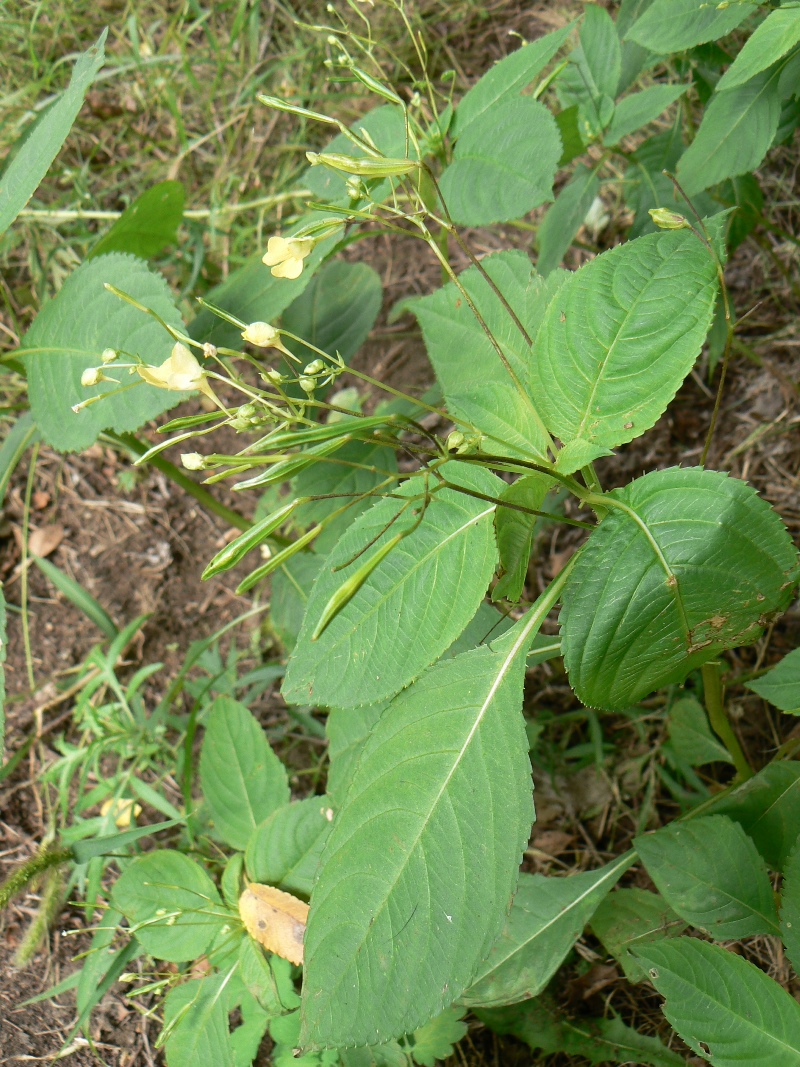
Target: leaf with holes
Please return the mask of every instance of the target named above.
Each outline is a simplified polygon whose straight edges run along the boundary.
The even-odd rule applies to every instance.
[[[669,905],[686,921],[710,934],[716,940],[732,940],[747,936],[779,933],[772,888],[766,868],[753,843],[738,824],[724,816],[712,815],[673,824],[655,832],[634,838],[634,846],[653,881]]]
[[[648,235],[603,253],[567,278],[548,307],[535,341],[530,374],[530,392],[548,429],[565,444],[577,441],[605,450],[635,439],[655,424],[693,366],[711,322],[717,286],[717,269],[705,245],[689,230]]]
[[[78,451],[89,447],[103,430],[133,431],[186,398],[188,394],[154,387],[125,371],[118,375],[108,373],[130,389],[98,401],[77,413],[71,408],[93,396],[112,393],[120,387],[109,381],[93,387],[81,386],[82,372],[100,364],[102,352],[107,348],[133,354],[155,366],[167,360],[174,342],[171,336],[154,320],[105,289],[104,283],[111,283],[160,315],[171,326],[182,331],[183,324],[164,278],[150,271],[142,260],[120,253],[111,253],[83,264],[67,278],[57,296],[45,304],[22,339],[18,353],[26,367],[30,400],[34,418],[45,440],[60,451]]]
[[[337,815],[314,892],[305,946],[302,1044],[320,1047],[384,1042],[399,1037],[425,1023],[460,995],[499,935],[517,881],[519,864],[533,817],[529,762],[521,706],[526,652],[532,637],[533,620],[519,623],[492,647],[483,646],[434,666],[393,702],[377,723],[363,751],[341,813]]]
[[[435,493],[418,525],[379,565],[316,641],[310,640],[325,606],[347,578],[364,562],[362,552],[367,545],[372,553],[398,532],[410,528],[417,520],[404,501],[417,497],[416,508],[423,504],[424,478],[418,475],[403,484],[392,499],[380,500],[350,527],[331,553],[313,587],[301,632],[287,668],[283,695],[290,702],[343,708],[378,702],[394,695],[441,655],[473,617],[496,566],[497,554],[493,528],[494,504],[447,489]],[[492,496],[502,492],[505,484],[487,471],[466,469],[453,462],[439,471],[458,485]]]
[[[725,474],[696,468],[670,469],[647,474],[605,498],[618,502],[585,544],[564,590],[561,618],[563,652],[570,682],[581,700],[589,706],[613,709],[625,708],[659,687],[683,680],[694,669],[726,649],[755,642],[776,612],[786,609],[799,576],[797,552],[777,513],[746,484]]]
[[[753,964],[732,952],[694,938],[681,937],[642,947],[638,953],[655,987],[666,999],[663,1009],[665,1016],[690,1048],[717,1067],[795,1067],[800,1060],[800,1004],[776,982]]]
[[[509,1004],[538,995],[544,989],[579,937],[598,906],[624,872],[635,860],[635,854],[630,853],[599,870],[558,878],[523,873],[503,932],[479,968],[472,984],[460,998],[460,1002],[468,1006],[494,1007]]]

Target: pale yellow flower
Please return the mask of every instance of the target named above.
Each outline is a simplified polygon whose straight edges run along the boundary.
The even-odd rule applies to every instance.
[[[281,341],[280,336],[280,331],[266,322],[258,321],[249,324],[243,331],[241,335],[244,340],[258,347],[267,348],[275,348],[291,356]]]
[[[132,820],[138,817],[142,810],[139,804],[128,798],[110,798],[104,802],[101,808],[101,816],[105,816],[113,809],[115,824],[118,829],[125,829],[129,827]]]
[[[207,380],[205,372],[192,352],[179,341],[174,345],[170,357],[159,366],[137,365],[136,370],[146,383],[159,388],[177,391],[187,391],[198,390],[218,404],[217,399]]]
[[[303,262],[313,250],[315,242],[310,238],[294,238],[286,239],[276,236],[269,239],[268,248],[262,259],[263,263],[271,268],[272,275],[278,278],[297,279],[303,271]]]

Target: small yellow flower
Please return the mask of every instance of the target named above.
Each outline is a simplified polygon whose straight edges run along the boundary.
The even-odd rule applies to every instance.
[[[137,365],[135,369],[147,384],[160,388],[177,391],[187,391],[198,390],[218,404],[217,398],[207,381],[206,373],[192,352],[179,341],[174,345],[170,357],[159,366]]]
[[[291,356],[280,339],[280,333],[276,328],[265,322],[257,321],[249,324],[243,331],[241,335],[244,340],[258,347],[265,348],[275,348]]]
[[[278,278],[297,279],[303,271],[303,262],[313,250],[315,242],[312,238],[294,238],[286,239],[276,236],[269,239],[268,248],[262,259],[263,263],[271,268],[272,275]]]
[[[118,829],[125,829],[129,827],[132,820],[138,817],[142,810],[139,804],[128,798],[120,798],[116,799],[110,798],[104,802],[101,808],[101,816],[105,816],[113,809],[115,824]]]

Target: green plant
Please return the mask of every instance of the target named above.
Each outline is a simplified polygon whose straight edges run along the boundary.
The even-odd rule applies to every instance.
[[[266,249],[270,275],[254,260],[212,294],[187,330],[172,315],[141,263],[112,252],[79,269],[68,283],[87,308],[79,320],[45,307],[23,346],[32,383],[44,337],[69,345],[94,393],[72,422],[40,382],[51,442],[64,448],[106,429],[133,430],[107,377],[125,370],[144,379],[131,394],[165,410],[164,392],[199,388],[218,407],[162,426],[173,433],[143,458],[226,425],[252,438],[237,454],[185,452],[184,466],[265,494],[254,523],[210,561],[203,577],[226,572],[268,541],[268,555],[237,587],[244,593],[272,575],[272,625],[291,650],[282,692],[299,721],[320,726],[307,709],[327,708],[328,795],[291,803],[284,769],[245,706],[221,696],[208,714],[200,764],[205,810],[184,795],[188,832],[207,812],[210,834],[234,852],[223,867],[211,848],[196,849],[221,882],[177,849],[127,860],[112,894],[113,928],[124,915],[132,938],[115,959],[140,953],[182,964],[207,955],[211,973],[182,983],[156,975],[146,989],[166,988],[164,1043],[172,1067],[199,1055],[247,1064],[268,1025],[279,1064],[297,1044],[311,1063],[428,1063],[460,1035],[458,1018],[467,1007],[497,1032],[518,1034],[535,1049],[659,1065],[683,1062],[675,1052],[615,1017],[584,1026],[559,1017],[546,988],[588,924],[633,983],[649,979],[666,998],[665,1015],[690,1048],[714,1064],[798,1062],[800,1007],[756,966],[684,930],[721,942],[752,936],[778,936],[798,965],[797,746],[790,741],[756,774],[726,714],[723,683],[724,653],[758,640],[794,597],[800,573],[796,548],[778,515],[744,482],[706,468],[737,323],[724,275],[726,258],[754,227],[768,223],[754,167],[797,126],[798,6],[624,0],[616,18],[590,3],[581,21],[512,52],[457,101],[421,67],[410,85],[391,85],[369,31],[333,25],[330,64],[383,99],[353,130],[325,113],[267,96],[264,104],[340,131],[324,153],[309,153],[310,214]],[[670,737],[664,780],[685,809],[673,823],[635,838],[632,849],[598,870],[560,879],[518,873],[534,816],[523,692],[527,664],[558,656],[603,748],[598,712],[625,712],[660,689]],[[376,278],[330,256],[376,231],[420,239],[442,267],[443,287],[397,307],[417,317],[441,392],[419,400],[398,392],[365,416],[353,382],[381,385],[347,363],[375,321],[380,293]],[[721,362],[716,403],[698,467],[650,471],[619,490],[604,491],[595,463],[652,429],[697,361],[713,323],[721,341],[707,371]],[[237,917],[242,876],[311,898],[300,1003],[289,967],[263,955]],[[587,215],[596,219],[602,182],[634,215],[626,240],[569,273],[558,268]],[[523,602],[532,542],[544,521],[589,530],[584,544],[532,603]],[[458,227],[514,223],[552,200],[537,226],[537,268],[520,248],[476,258]],[[786,712],[800,708],[794,652],[773,671],[746,684]],[[693,771],[707,762],[731,763],[736,777],[713,796]],[[635,863],[642,863],[658,893],[614,886]],[[126,337],[135,321],[147,339],[131,347],[106,322],[113,299]],[[540,632],[560,602],[560,637]],[[731,32],[755,27],[737,56]],[[459,274],[450,261],[456,248],[471,264]],[[227,1013],[239,1006],[243,1023],[229,1033]],[[675,118],[652,134],[652,124],[671,107]],[[784,877],[778,907],[769,871]],[[575,29],[579,38],[564,60],[556,59]],[[173,353],[155,352],[166,327]]]

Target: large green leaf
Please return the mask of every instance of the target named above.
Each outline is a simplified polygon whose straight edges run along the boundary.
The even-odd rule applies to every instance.
[[[293,648],[302,625],[302,620],[313,584],[324,562],[324,555],[313,551],[303,551],[293,556],[274,573],[271,580],[270,615],[270,622],[285,649],[289,652]]]
[[[681,681],[693,669],[727,649],[756,641],[774,613],[786,609],[798,576],[797,553],[778,515],[745,483],[719,472],[673,468],[651,473],[608,495],[621,503],[623,510],[613,507],[583,549],[565,588],[561,617],[563,653],[571,684],[584,704],[612,709],[624,708],[661,686]]]
[[[283,312],[281,326],[331,355],[338,353],[347,362],[366,340],[381,308],[382,290],[380,278],[374,269],[366,264],[334,260],[324,265],[301,294]],[[296,356],[305,362],[315,359],[318,353],[295,342],[288,342],[289,346]]]
[[[521,47],[491,67],[465,95],[456,108],[451,129],[454,135],[458,136],[474,121],[507,99],[515,97],[532,82],[567,39],[574,23],[565,26]]]
[[[255,882],[278,885],[291,892],[309,894],[317,871],[319,855],[330,830],[333,812],[327,797],[313,796],[277,809],[256,828],[248,841],[245,859],[248,875]]]
[[[777,64],[734,89],[715,93],[705,110],[702,121],[693,141],[678,163],[677,176],[686,194],[692,196],[726,179],[752,171],[761,163],[773,141],[781,115],[781,100],[779,90],[781,64]]]
[[[305,948],[303,1043],[322,1046],[378,1043],[401,1036],[427,1021],[461,994],[500,932],[516,884],[521,853],[527,843],[533,814],[527,746],[521,709],[525,659],[536,616],[518,624],[491,648],[485,646],[434,666],[390,705],[375,727],[363,751],[342,811],[337,816],[312,898]]]
[[[636,837],[634,845],[650,876],[668,904],[686,921],[710,934],[716,940],[729,940],[760,934],[778,934],[777,917],[771,883],[765,866],[752,841],[738,823],[724,816],[712,815],[672,824],[656,832]]]
[[[142,946],[157,959],[178,962],[194,960],[205,952],[224,924],[226,918],[217,889],[202,867],[181,852],[165,849],[152,852],[133,860],[116,881],[112,893],[112,903],[128,920],[129,924]]]
[[[592,1063],[615,1063],[645,1065],[652,1067],[685,1067],[685,1058],[665,1048],[657,1038],[641,1034],[626,1025],[620,1018],[571,1020],[546,994],[535,999],[501,1009],[479,1010],[475,1012],[483,1023],[499,1034],[511,1034],[526,1042],[534,1052],[540,1051],[546,1054],[559,1052],[587,1059]]]
[[[585,68],[588,73],[593,96],[599,97],[606,96],[613,99],[616,95],[621,67],[621,49],[614,22],[607,11],[596,3],[586,4],[580,32],[581,47]]]
[[[717,91],[727,91],[743,84],[781,58],[800,41],[800,8],[789,6],[770,12],[746,42],[732,64],[717,84]]]
[[[275,278],[261,260],[262,252],[255,253],[239,268],[206,295],[208,301],[246,323],[261,321],[273,323],[306,288],[319,266],[334,250],[341,236],[340,232],[319,241],[304,262],[303,271],[297,279]],[[238,349],[243,344],[240,329],[204,308],[189,324],[188,331],[195,340]],[[283,234],[288,237],[311,223],[318,222],[330,216],[317,213],[301,217],[292,228]]]
[[[733,791],[714,801],[710,809],[715,813],[727,815],[739,823],[751,838],[771,869],[783,870],[785,862],[797,839],[800,822],[800,763],[779,761],[770,763],[757,774]]]
[[[274,811],[289,801],[290,792],[285,768],[271,748],[261,727],[250,711],[242,704],[228,696],[218,696],[213,703],[207,717],[200,762],[200,776],[203,793],[209,807],[216,831],[226,843],[237,849],[245,849],[255,828]]]
[[[800,714],[800,649],[796,649],[789,653],[774,667],[761,677],[745,684],[747,688],[755,692],[774,706],[787,713]]]
[[[457,141],[452,162],[440,177],[440,189],[453,221],[464,225],[477,226],[520,218],[536,207],[552,199],[552,187],[562,150],[561,140],[556,123],[548,109],[539,101],[522,96],[504,100],[470,122]]]
[[[785,864],[781,903],[781,935],[788,956],[796,973],[800,975],[800,841],[799,839]]]
[[[692,696],[686,696],[674,702],[669,711],[669,734],[671,743],[678,757],[694,767],[699,767],[711,762],[719,761],[733,763],[732,758],[727,750],[711,731],[706,712],[700,703]]]
[[[656,0],[626,32],[626,38],[634,41],[656,53],[665,53],[682,51],[726,35],[757,9],[755,4],[743,2],[721,5],[700,0]]]
[[[538,230],[538,245],[539,253],[536,265],[538,272],[544,277],[548,276],[559,264],[581,226],[599,190],[599,180],[596,168],[578,164],[570,180],[559,192]]]
[[[493,527],[493,505],[446,488],[435,494],[418,526],[383,560],[316,641],[310,640],[323,610],[334,593],[365,561],[360,554],[367,546],[370,553],[416,521],[409,509],[390,527],[404,500],[424,491],[424,476],[418,476],[403,484],[392,499],[380,500],[354,523],[335,547],[314,585],[298,641],[288,665],[282,693],[289,702],[345,708],[377,702],[394,695],[444,652],[474,615],[496,566],[497,556]],[[483,470],[465,470],[454,462],[441,469],[450,480],[490,496],[503,490],[503,482]]]
[[[107,28],[95,44],[80,56],[75,64],[68,87],[43,114],[32,129],[23,135],[23,142],[10,163],[0,176],[0,236],[4,233],[23,209],[44,177],[67,137],[82,105],[85,94],[104,62],[104,47],[107,35]]]
[[[602,901],[591,919],[592,930],[609,953],[619,962],[629,981],[637,983],[645,980],[647,976],[642,964],[632,953],[638,946],[647,942],[680,935],[686,929],[686,925],[659,894],[639,888],[623,888],[612,892]]]
[[[559,878],[523,873],[504,930],[479,968],[471,985],[459,999],[467,1006],[494,1007],[514,1003],[537,995],[544,989],[575,943],[600,903],[636,857],[629,854],[598,870]]]
[[[164,1024],[168,1034],[164,1048],[168,1067],[196,1067],[200,1064],[212,1064],[216,1067],[235,1067],[228,1027],[228,1013],[225,995],[225,975],[210,975],[204,978],[190,980],[171,989],[164,1000]]]
[[[337,808],[342,807],[353,777],[358,760],[365,745],[387,705],[382,703],[363,707],[332,709],[329,713],[326,724],[326,731],[329,741],[329,765],[327,783],[327,791]]]
[[[455,1044],[463,1038],[467,1031],[467,1024],[461,1020],[464,1012],[454,1008],[449,1008],[416,1030],[413,1035],[413,1046],[411,1052],[413,1061],[421,1067],[435,1067],[436,1063],[452,1056]]]
[[[655,85],[623,98],[616,106],[614,117],[604,137],[605,143],[611,145],[617,144],[625,137],[639,130],[656,119],[688,89],[687,85]]]
[[[717,1067],[795,1067],[800,1061],[800,1005],[776,982],[747,960],[720,947],[692,938],[683,937],[646,946],[638,950],[655,988],[667,999],[662,1009],[668,1020],[691,1049]]]
[[[182,221],[184,202],[184,187],[180,181],[168,180],[156,184],[138,196],[92,248],[87,259],[114,252],[123,252],[132,254],[144,259],[149,259],[175,240],[178,228]]]
[[[427,350],[451,413],[470,422],[513,453],[532,458],[546,458],[547,436],[531,397],[515,383],[475,316],[454,284],[449,284],[427,296],[413,301],[410,308],[420,322]],[[506,251],[483,258],[482,266],[502,294],[530,336],[534,335],[550,293],[564,278],[560,274],[545,285],[535,276],[528,256],[520,251]],[[471,267],[460,275],[460,280],[500,347],[518,382],[524,383],[530,358],[530,347],[521,331],[477,268]]]
[[[26,367],[32,413],[45,441],[61,451],[77,451],[89,447],[103,430],[133,431],[184,399],[187,394],[153,387],[125,372],[117,376],[121,384],[135,387],[99,401],[75,414],[72,405],[120,388],[110,381],[88,389],[80,384],[83,370],[100,365],[102,352],[107,348],[138,355],[149,364],[159,364],[168,358],[174,342],[171,336],[154,320],[105,289],[103,283],[111,283],[157,313],[168,324],[180,330],[184,327],[165,280],[135,257],[115,252],[84,264],[68,277],[57,295],[44,306],[21,341],[19,353]]]
[[[696,360],[711,321],[717,285],[717,269],[705,245],[688,230],[648,235],[603,253],[569,277],[547,309],[535,342],[529,387],[548,429],[565,443],[578,440],[593,448],[608,449],[638,437],[656,423]]]

